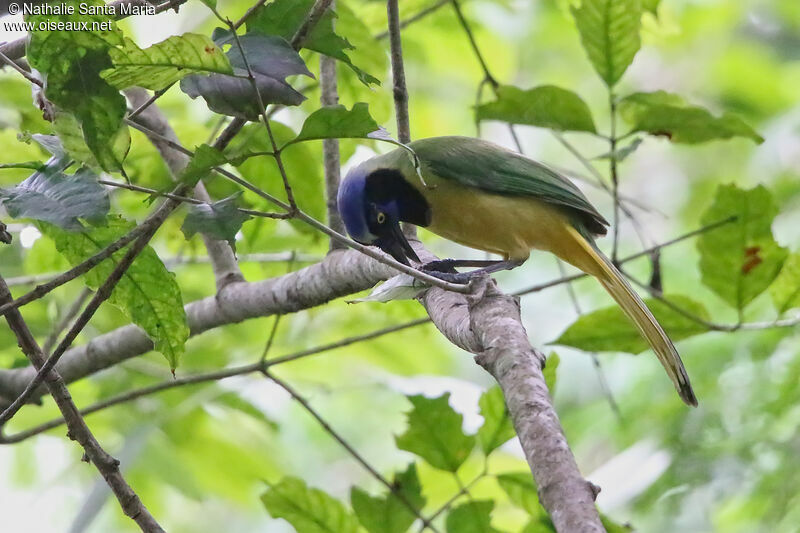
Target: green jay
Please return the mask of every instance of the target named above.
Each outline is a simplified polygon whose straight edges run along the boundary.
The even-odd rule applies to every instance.
[[[606,235],[608,223],[573,183],[547,166],[486,141],[467,137],[448,136],[417,140],[409,145],[420,161],[417,169],[408,151],[402,148],[372,158],[351,169],[340,185],[337,201],[340,214],[350,236],[360,243],[377,246],[400,262],[420,261],[401,230],[400,222],[418,225],[454,242],[503,256],[502,261],[471,261],[447,260],[421,265],[422,269],[445,280],[462,283],[477,273],[489,273],[518,266],[528,259],[531,249],[545,250],[596,278],[618,304],[648,342],[662,364],[684,402],[696,407],[697,400],[678,352],[651,312],[614,265],[595,245],[593,237]],[[455,266],[484,266],[469,273],[456,273]]]

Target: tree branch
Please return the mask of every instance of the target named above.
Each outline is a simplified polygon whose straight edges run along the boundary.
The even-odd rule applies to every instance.
[[[106,481],[119,502],[123,512],[137,523],[142,531],[148,533],[160,533],[164,531],[120,473],[119,462],[106,452],[99,444],[82,418],[69,393],[63,380],[56,371],[45,372],[45,383],[59,408],[68,426],[68,436],[82,446],[89,461],[93,463]],[[35,367],[42,368],[45,363],[45,357],[18,310],[14,309],[5,314],[6,320],[14,333],[22,350]],[[12,301],[11,294],[2,277],[0,277],[0,302]]]
[[[340,180],[340,155],[338,139],[323,139],[323,159],[327,201],[328,225],[332,229],[343,234],[345,230],[343,222],[339,214],[337,204],[337,197]],[[337,105],[339,101],[337,83],[336,60],[327,56],[320,56],[320,63],[321,105],[326,106]],[[330,238],[330,250],[345,248],[344,244]]]
[[[392,74],[393,78],[393,89],[398,140],[406,145],[411,139],[408,106],[408,94],[406,86],[400,28],[398,0],[387,0],[387,7],[388,29],[390,41]]]

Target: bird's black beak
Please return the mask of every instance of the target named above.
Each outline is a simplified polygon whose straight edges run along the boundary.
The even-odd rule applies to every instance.
[[[410,258],[419,263],[420,260],[403,233],[399,223],[396,223],[391,226],[389,233],[378,239],[375,244],[398,261],[406,265],[410,265],[408,258]]]

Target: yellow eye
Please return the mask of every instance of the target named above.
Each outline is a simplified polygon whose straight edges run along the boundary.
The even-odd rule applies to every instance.
[[[382,224],[385,222],[386,218],[385,214],[382,212],[378,212],[376,218],[378,224]]]

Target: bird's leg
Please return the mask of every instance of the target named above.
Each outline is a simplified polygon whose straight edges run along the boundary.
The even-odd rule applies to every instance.
[[[450,259],[426,264],[422,267],[425,271],[438,278],[448,282],[466,284],[474,277],[484,274],[489,274],[505,270],[510,270],[519,266],[525,261],[523,260],[501,260],[497,261],[487,260],[459,260]],[[454,267],[459,266],[480,266],[487,265],[472,271],[463,273],[456,273]],[[432,264],[436,267],[442,266],[450,268],[448,272],[429,268]]]
[[[485,267],[494,265],[503,262],[498,260],[470,260],[448,259],[443,259],[429,262],[420,266],[423,271],[430,272],[457,273],[455,270],[456,267]]]

